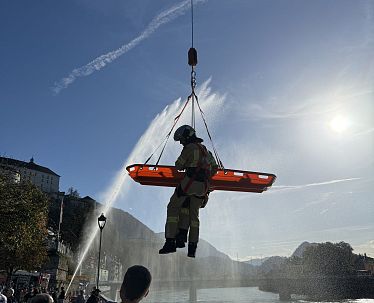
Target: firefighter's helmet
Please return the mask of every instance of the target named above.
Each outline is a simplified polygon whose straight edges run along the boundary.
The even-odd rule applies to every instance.
[[[192,137],[194,137],[196,134],[195,129],[188,125],[184,125],[182,126],[181,126],[175,131],[174,136],[174,140],[177,141],[186,141]]]

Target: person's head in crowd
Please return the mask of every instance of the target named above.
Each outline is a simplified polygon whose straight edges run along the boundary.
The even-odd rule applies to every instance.
[[[40,293],[39,289],[36,287],[34,287],[32,293],[34,296]]]
[[[95,288],[92,292],[91,294],[95,296],[99,296],[99,295],[101,291],[97,288],[95,286]]]
[[[32,298],[30,303],[54,303],[54,301],[52,297],[49,294],[45,293],[41,293],[36,295]]]
[[[10,299],[13,296],[14,292],[14,290],[8,287],[5,287],[2,292],[2,294],[6,296],[8,298],[6,299]]]
[[[149,289],[151,282],[152,278],[150,273],[148,269],[143,266],[139,265],[134,265],[128,269],[124,277],[123,283],[122,283],[120,291],[120,296],[123,303],[137,303],[141,301],[145,297],[148,295]]]

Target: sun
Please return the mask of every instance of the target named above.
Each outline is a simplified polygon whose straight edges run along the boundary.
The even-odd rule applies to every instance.
[[[329,125],[332,130],[338,133],[340,133],[344,132],[349,128],[351,124],[350,120],[346,117],[342,116],[336,116],[331,120]]]

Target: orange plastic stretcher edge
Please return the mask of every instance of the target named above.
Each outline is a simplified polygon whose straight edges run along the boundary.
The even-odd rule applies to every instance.
[[[209,190],[218,190],[260,193],[267,190],[275,182],[276,176],[273,174],[257,172],[229,169],[220,170],[210,179]],[[184,171],[179,171],[173,166],[160,165],[156,166],[154,165],[132,164],[134,165],[127,166],[126,169],[133,180],[143,185],[147,185],[171,187],[176,187],[180,182],[184,176]]]

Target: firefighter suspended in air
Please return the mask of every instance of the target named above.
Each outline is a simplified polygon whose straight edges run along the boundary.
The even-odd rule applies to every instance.
[[[160,254],[166,254],[176,252],[176,248],[184,248],[187,241],[187,233],[188,235],[188,257],[195,257],[196,250],[199,237],[199,209],[205,206],[208,200],[208,193],[210,177],[216,173],[218,166],[211,152],[202,144],[203,140],[197,137],[194,129],[188,125],[183,125],[177,129],[174,135],[174,140],[180,142],[183,146],[182,152],[175,163],[177,170],[185,170],[185,176],[175,190],[171,198],[167,208],[167,216],[165,228],[165,235],[166,241],[162,249],[158,250]]]

